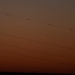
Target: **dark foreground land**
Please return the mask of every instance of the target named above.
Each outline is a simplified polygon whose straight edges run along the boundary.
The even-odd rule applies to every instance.
[[[0,72],[0,75],[5,75],[5,74],[9,75],[13,74],[11,75],[16,75],[14,74],[19,75],[19,74],[22,75],[75,75],[75,74],[57,74],[45,73],[25,73],[21,72],[23,73],[19,72]]]

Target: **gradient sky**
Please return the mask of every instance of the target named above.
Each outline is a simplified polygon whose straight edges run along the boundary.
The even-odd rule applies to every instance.
[[[16,71],[21,72],[36,72],[61,73],[75,73],[75,57],[75,0],[0,0],[0,32],[1,33],[15,36],[20,37],[31,40],[43,42],[56,45],[65,47],[72,48],[72,49],[68,49],[55,46],[44,44],[36,42],[26,40],[17,38],[4,35],[0,35],[0,50],[21,54],[37,58],[45,59],[45,60],[41,60],[28,57],[16,55],[17,54],[13,54],[0,51],[0,71],[8,71],[12,72]],[[55,55],[62,56],[64,56],[60,57],[49,55],[44,54],[21,49],[8,46],[2,45],[1,44],[4,44],[19,47],[32,50],[43,52]],[[5,13],[13,15],[15,15],[13,16],[2,14],[1,13]],[[70,28],[70,29],[66,29],[61,27],[63,27]],[[69,30],[72,28],[74,29],[74,30]],[[23,17],[24,18],[17,18],[19,17]],[[58,64],[60,63],[64,63],[65,64]],[[69,57],[67,58],[64,58],[63,58],[63,57]],[[44,61],[46,60],[50,60],[50,61]],[[70,65],[74,65],[74,66],[68,66]],[[49,23],[48,24],[43,24],[45,23]],[[72,59],[67,59],[70,58],[74,58]],[[13,17],[15,16],[19,16],[17,17]],[[29,20],[25,20],[28,18]],[[45,22],[43,23],[39,23],[41,22]],[[48,25],[50,23],[52,25]],[[55,61],[53,62],[49,62],[51,61]],[[60,62],[58,63],[54,63],[56,62]],[[22,19],[25,18],[27,18],[26,19]],[[37,21],[38,21],[40,22],[36,22]],[[67,64],[69,65],[64,65]],[[58,27],[59,25],[60,27]],[[72,50],[73,48],[74,50]]]

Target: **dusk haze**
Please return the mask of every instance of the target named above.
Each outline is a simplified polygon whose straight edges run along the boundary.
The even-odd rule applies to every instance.
[[[75,74],[75,0],[0,0],[0,72],[12,72],[37,73],[45,73],[62,74]]]

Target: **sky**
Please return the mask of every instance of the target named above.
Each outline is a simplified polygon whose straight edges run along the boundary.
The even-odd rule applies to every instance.
[[[35,72],[52,73],[71,73],[75,74],[75,0],[0,0],[0,72]],[[74,30],[71,30],[72,29]]]

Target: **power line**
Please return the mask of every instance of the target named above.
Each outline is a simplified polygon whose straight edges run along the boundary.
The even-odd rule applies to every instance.
[[[18,48],[23,50],[32,51],[38,53],[40,53],[52,56],[60,57],[70,59],[75,60],[75,59],[67,57],[56,55],[52,54],[39,51],[31,50],[32,49],[27,49],[15,46],[8,45],[6,44],[1,44],[0,42],[0,45],[3,45],[11,47]]]
[[[11,35],[0,33],[0,35],[3,35],[16,38],[22,39],[35,42],[38,43],[49,45],[58,47],[67,49],[71,50],[75,50],[75,49],[66,47],[65,46],[61,46],[53,44],[51,44],[39,41],[32,40],[19,37]]]
[[[48,60],[44,59],[38,58],[32,56],[24,55],[17,53],[10,52],[6,51],[0,50],[2,52],[13,54],[21,56],[23,56],[36,59],[45,61],[57,63],[69,66],[75,67],[74,65],[67,64],[58,62]]]
[[[0,12],[0,14],[4,14],[8,16],[11,16],[23,19],[36,22],[48,25],[50,25],[62,28],[71,30],[75,30],[73,28],[69,28],[56,25],[52,25],[52,24],[39,21],[30,19],[28,18],[26,18],[18,16],[5,13]]]

